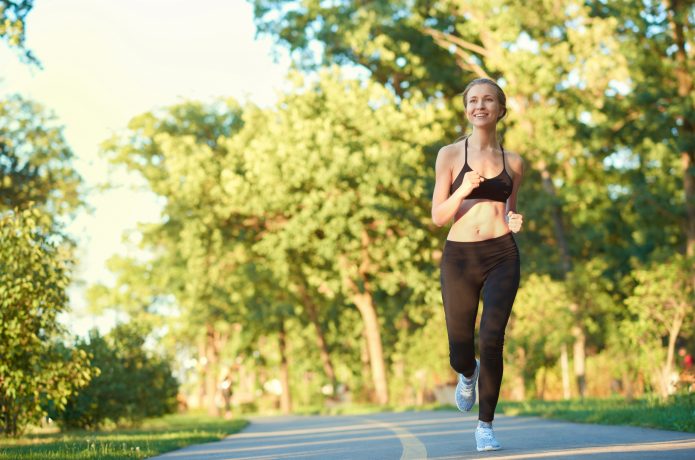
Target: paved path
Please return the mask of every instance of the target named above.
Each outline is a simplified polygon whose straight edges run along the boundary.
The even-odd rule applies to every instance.
[[[162,460],[227,459],[328,459],[345,460],[374,459],[470,459],[474,458],[591,460],[646,459],[695,459],[695,434],[627,427],[568,423],[529,417],[506,417],[498,414],[495,423],[495,434],[504,448],[498,452],[477,453],[473,435],[477,414],[469,415],[451,411],[425,411],[420,412],[387,413],[357,416],[296,416],[252,418],[251,423],[244,431],[219,442],[192,446],[157,457]]]

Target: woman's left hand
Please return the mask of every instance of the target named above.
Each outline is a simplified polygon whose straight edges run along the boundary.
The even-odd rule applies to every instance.
[[[515,233],[520,232],[523,221],[523,215],[512,212],[514,211],[509,211],[507,217],[507,221],[509,229]]]

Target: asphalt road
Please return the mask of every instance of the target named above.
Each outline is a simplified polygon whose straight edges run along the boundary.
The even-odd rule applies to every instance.
[[[251,418],[251,424],[242,432],[231,436],[219,442],[192,446],[157,457],[162,460],[245,459],[402,459],[471,459],[475,458],[592,460],[645,459],[695,459],[695,434],[629,427],[569,423],[530,417],[507,417],[497,414],[494,426],[497,439],[502,445],[502,450],[482,453],[476,452],[473,432],[477,422],[477,413],[467,414],[451,411],[425,411],[419,412],[386,413],[356,416],[294,416]]]

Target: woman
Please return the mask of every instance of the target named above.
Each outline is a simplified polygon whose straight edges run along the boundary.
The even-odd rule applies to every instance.
[[[436,162],[436,178],[432,206],[432,219],[436,225],[441,226],[454,219],[446,241],[441,262],[441,285],[447,328],[451,366],[459,374],[455,400],[460,411],[470,411],[476,399],[476,383],[479,379],[479,420],[475,436],[478,451],[495,450],[501,448],[494,436],[492,425],[503,373],[502,352],[505,330],[520,280],[520,262],[518,248],[511,234],[520,231],[523,219],[516,211],[517,195],[523,172],[523,163],[519,155],[504,150],[497,139],[497,122],[506,115],[506,98],[501,88],[491,79],[476,79],[467,86],[463,94],[466,117],[473,128],[471,136],[440,149]],[[479,335],[480,360],[475,359],[474,332],[481,290],[483,306]]]

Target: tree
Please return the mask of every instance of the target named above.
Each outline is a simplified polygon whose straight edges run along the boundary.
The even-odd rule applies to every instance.
[[[354,1],[343,1],[324,3],[305,0],[288,4],[278,0],[253,0],[258,33],[270,35],[277,43],[289,48],[302,68],[306,70],[313,69],[319,65],[352,64],[366,69],[374,80],[390,88],[401,97],[410,97],[414,91],[424,93],[427,98],[443,95],[450,99],[458,92],[465,72],[451,60],[450,54],[422,32],[423,25],[430,25],[444,30],[454,27],[459,19],[440,5],[418,0],[414,2],[378,0],[366,3]]]
[[[504,145],[521,153],[530,167],[520,200],[528,221],[533,222],[521,238],[550,244],[529,244],[527,253],[533,264],[524,268],[547,272],[563,279],[572,269],[572,261],[586,251],[601,250],[602,242],[586,238],[582,232],[574,232],[574,216],[583,217],[603,195],[599,193],[575,193],[576,189],[586,190],[587,182],[598,191],[606,186],[590,177],[593,170],[601,175],[604,152],[588,152],[577,134],[583,130],[587,115],[598,116],[612,84],[627,80],[626,63],[614,34],[618,24],[614,18],[596,15],[585,2],[544,3],[531,10],[526,3],[513,0],[492,1],[398,2],[374,1],[360,13],[350,13],[361,8],[360,2],[346,1],[325,5],[308,1],[296,3],[289,7],[276,0],[257,0],[255,11],[260,30],[295,50],[316,49],[315,42],[321,42],[320,56],[329,61],[366,66],[374,80],[382,81],[382,75],[399,75],[391,68],[402,67],[421,77],[417,80],[418,88],[426,94],[451,96],[461,90],[466,81],[462,78],[452,84],[456,91],[442,91],[439,75],[452,75],[451,67],[460,67],[458,75],[468,79],[476,77],[499,78],[509,96],[509,114],[504,131]],[[449,55],[449,59],[436,57],[431,65],[419,57],[414,42],[440,46]],[[586,332],[579,323],[575,329],[576,351],[584,347]],[[363,14],[368,20],[356,22],[349,20],[350,15]],[[409,97],[413,90],[403,92],[393,85],[396,94]],[[374,57],[367,65],[361,57],[365,55]],[[447,70],[439,74],[435,65]]]
[[[60,217],[68,215],[76,210],[82,203],[79,193],[81,178],[72,165],[73,154],[64,137],[62,127],[56,124],[54,116],[48,113],[38,104],[16,95],[0,101],[0,210],[36,206],[43,210],[45,216],[51,216],[51,231],[58,232],[61,227]]]
[[[666,203],[675,207],[664,206],[662,214],[669,221],[678,219],[678,239],[683,243],[683,251],[689,255],[695,254],[695,163],[695,102],[693,96],[693,67],[692,50],[695,43],[693,32],[693,19],[695,15],[695,2],[688,0],[650,0],[642,3],[613,2],[603,5],[597,1],[596,9],[599,14],[608,15],[618,14],[625,19],[619,31],[622,52],[630,59],[630,92],[616,101],[623,120],[615,123],[615,131],[623,145],[637,153],[645,164],[640,164],[640,170],[651,176],[649,169],[668,169],[671,175],[669,185],[674,183],[683,193],[670,196]],[[646,185],[638,190],[645,199],[654,198],[659,192],[658,188]],[[654,153],[654,145],[662,145],[666,148]]]
[[[560,360],[565,399],[569,398],[570,389],[567,346],[572,340],[569,332],[573,319],[568,309],[569,297],[565,284],[546,275],[531,274],[525,278],[518,292],[508,330],[506,352],[513,367],[516,377],[514,381],[515,399],[525,399],[529,384],[534,385],[537,372],[544,367],[550,367]],[[543,380],[534,392],[542,400],[545,392]]]
[[[0,39],[6,42],[10,48],[15,49],[20,55],[21,59],[28,63],[36,65],[40,65],[39,61],[25,45],[26,23],[26,18],[33,6],[33,0],[0,0]]]
[[[121,424],[137,424],[145,418],[159,416],[176,411],[177,404],[178,383],[172,374],[171,368],[167,361],[145,349],[145,331],[141,331],[139,325],[131,323],[118,325],[104,337],[95,330],[91,331],[88,338],[77,340],[75,348],[90,356],[90,364],[101,371],[99,375],[93,378],[87,386],[70,396],[63,410],[52,415],[66,428],[99,429],[107,420]]]
[[[441,134],[435,108],[415,99],[396,106],[393,97],[379,85],[346,80],[334,70],[322,72],[316,84],[305,84],[299,80],[299,87],[271,111],[249,111],[242,131],[230,140],[230,149],[244,153],[247,166],[243,180],[229,181],[239,187],[252,186],[254,191],[245,205],[249,212],[262,213],[270,229],[254,247],[269,260],[275,273],[289,273],[289,267],[295,265],[315,292],[342,299],[359,310],[368,351],[370,369],[377,401],[385,404],[388,400],[387,369],[381,330],[400,316],[407,316],[410,303],[416,304],[432,286],[431,264],[434,242],[430,229],[428,206],[429,198],[424,181],[422,156]],[[231,185],[227,193],[236,194]]]
[[[68,397],[77,389],[86,385],[94,375],[85,352],[77,349],[67,350],[60,342],[65,333],[64,326],[59,323],[58,316],[67,310],[68,262],[64,253],[52,243],[50,234],[45,230],[51,219],[36,209],[5,212],[0,217],[0,357],[0,430],[5,434],[15,435],[20,433],[28,423],[37,422],[47,412],[41,407],[50,401],[59,411],[65,407]]]
[[[655,262],[651,266],[634,271],[634,278],[637,283],[631,296],[625,302],[632,316],[629,320],[624,322],[624,330],[629,338],[632,351],[639,350],[638,359],[646,375],[652,376],[656,388],[663,399],[670,395],[671,375],[674,369],[675,351],[677,340],[685,333],[689,334],[693,332],[695,295],[691,283],[695,265],[692,260],[681,255],[675,255],[668,260]]]
[[[217,413],[216,399],[222,362],[220,358],[234,330],[233,324],[240,323],[246,312],[243,301],[253,290],[253,283],[244,267],[251,262],[248,249],[255,234],[254,226],[245,223],[246,216],[229,207],[221,198],[224,193],[225,179],[222,175],[222,164],[230,153],[222,142],[242,127],[241,107],[232,99],[210,103],[188,102],[136,117],[131,121],[127,132],[104,143],[104,153],[112,161],[141,174],[153,192],[161,197],[164,203],[162,223],[142,227],[142,248],[151,252],[153,259],[144,267],[120,265],[121,277],[115,290],[123,293],[109,296],[114,307],[131,309],[132,299],[151,306],[156,296],[170,296],[179,319],[168,324],[178,343],[186,342],[197,350],[197,360],[200,366],[198,397],[213,415]],[[143,283],[144,279],[155,280],[156,289]],[[141,273],[146,276],[133,276],[127,272]]]

